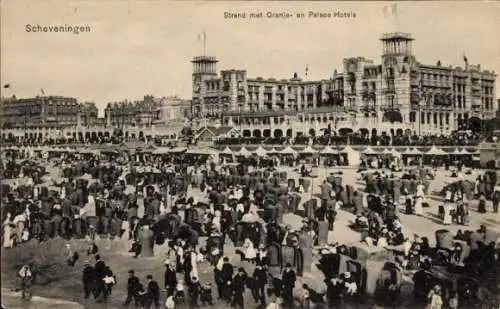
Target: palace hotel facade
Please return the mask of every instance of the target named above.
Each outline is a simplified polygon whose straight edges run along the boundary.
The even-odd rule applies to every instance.
[[[495,72],[482,70],[480,66],[466,64],[464,68],[445,66],[438,61],[434,66],[419,63],[412,50],[413,38],[407,33],[385,33],[381,39],[383,50],[380,64],[376,64],[371,60],[360,57],[343,59],[343,72],[335,71],[329,80],[304,81],[296,74],[290,79],[279,80],[247,77],[247,70],[223,70],[218,75],[216,66],[218,61],[215,57],[202,56],[193,58],[193,75],[192,113],[195,119],[203,119],[238,128],[243,136],[264,137],[274,137],[324,134],[320,132],[329,126],[337,134],[359,132],[367,135],[376,134],[448,134],[455,130],[465,129],[480,123],[480,119],[492,119],[496,114],[495,94]]]

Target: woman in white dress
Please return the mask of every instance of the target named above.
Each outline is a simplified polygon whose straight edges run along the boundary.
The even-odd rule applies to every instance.
[[[257,257],[257,253],[252,242],[251,243],[250,239],[246,238],[244,242],[244,246],[245,250],[244,252],[245,256],[245,260],[253,262],[256,258]]]
[[[425,187],[421,181],[417,187],[417,196],[419,196],[423,198],[425,197],[425,191],[424,193]]]
[[[445,203],[444,207],[444,211],[443,224],[445,225],[449,225],[452,223],[451,208],[451,203]]]
[[[198,273],[198,266],[197,268],[198,262],[198,255],[196,251],[192,251],[190,255],[191,261],[191,265],[192,269],[190,273],[190,277],[193,278],[193,277],[198,278],[199,278]]]
[[[415,201],[414,209],[414,213],[419,216],[423,215],[423,209],[422,205],[423,201],[423,197],[419,196],[418,195]]]
[[[12,248],[14,243],[13,234],[13,223],[11,219],[11,214],[9,213],[8,212],[7,217],[3,223],[3,248]]]

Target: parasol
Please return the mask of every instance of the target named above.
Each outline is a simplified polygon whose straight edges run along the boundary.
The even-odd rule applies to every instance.
[[[293,230],[299,230],[304,226],[303,217],[290,213],[288,213],[283,215],[283,222],[285,225],[289,225],[292,229]]]

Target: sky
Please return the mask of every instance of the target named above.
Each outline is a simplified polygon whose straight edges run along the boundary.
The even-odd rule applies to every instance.
[[[10,85],[9,89],[2,88],[2,95],[24,97],[39,95],[43,88],[45,94],[76,97],[80,101],[94,101],[101,109],[110,101],[141,99],[147,93],[158,97],[174,95],[189,99],[191,95],[192,57],[205,54],[199,34],[206,32],[206,53],[219,59],[217,70],[230,69],[247,69],[249,77],[292,78],[294,71],[303,77],[306,65],[309,69],[308,79],[328,79],[335,69],[342,71],[342,58],[362,56],[380,63],[382,46],[379,40],[383,32],[394,31],[410,32],[415,39],[413,49],[418,62],[435,65],[439,59],[443,65],[463,66],[463,54],[467,56],[469,64],[481,64],[481,68],[500,72],[500,2],[426,2],[399,2],[394,15],[391,6],[396,2],[256,2],[230,2],[91,0],[64,1],[2,0],[1,5],[1,83]],[[35,33],[26,31],[27,24],[44,26],[65,25],[88,25],[92,30],[87,33]],[[356,18],[296,18],[295,14],[309,11],[329,13],[339,12],[356,13]],[[249,12],[288,12],[295,16],[288,19],[248,19]],[[225,19],[224,12],[247,13],[246,19]],[[500,89],[499,77],[496,86]]]

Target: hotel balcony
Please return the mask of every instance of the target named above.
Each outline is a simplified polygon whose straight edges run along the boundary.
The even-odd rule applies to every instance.
[[[360,106],[360,110],[364,112],[371,112],[376,110],[376,105],[372,104],[362,104],[364,105]]]
[[[477,81],[478,82],[471,82],[471,89],[474,90],[479,90],[480,92],[481,88],[481,84]]]
[[[416,79],[412,78],[410,80],[410,85],[413,86],[418,86],[416,87],[420,86],[420,79],[414,78]]]
[[[397,110],[401,109],[402,105],[403,104],[382,104],[384,105],[380,105],[380,109],[384,111]]]

